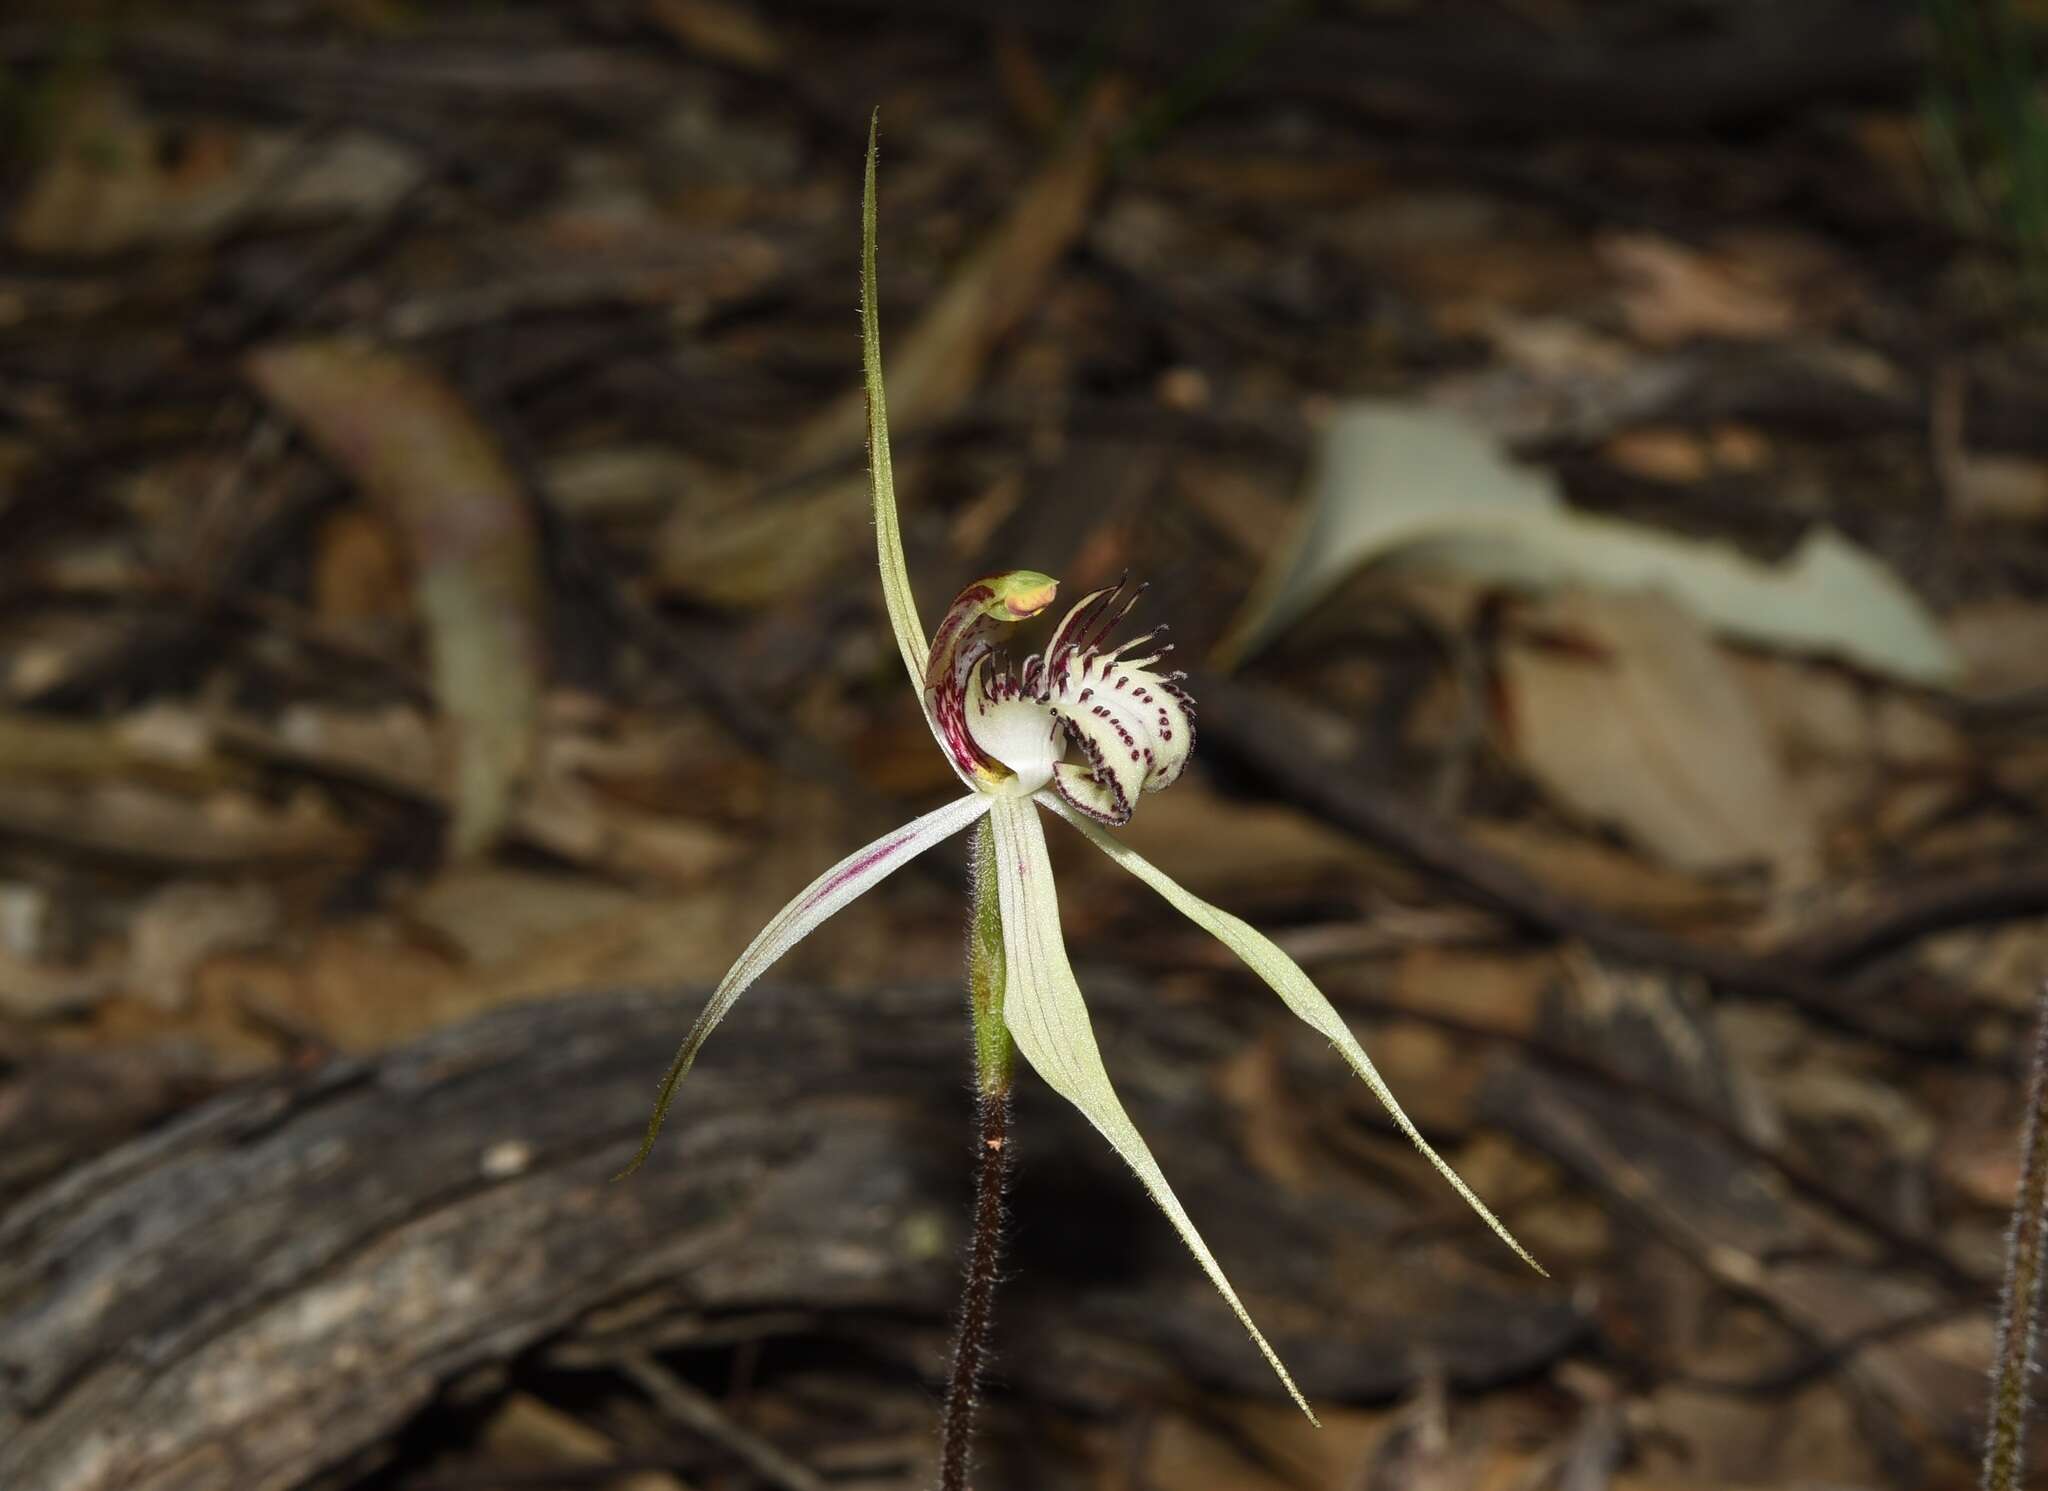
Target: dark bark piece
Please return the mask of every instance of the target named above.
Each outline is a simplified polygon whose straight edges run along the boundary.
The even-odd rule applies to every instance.
[[[218,1091],[223,1082],[209,1073],[204,1062],[122,1048],[76,1050],[29,1048],[25,1042],[19,1052],[9,1050],[5,1028],[0,1026],[0,1218],[20,1198],[75,1163],[103,1151],[174,1112]]]
[[[649,1168],[629,1183],[608,1182],[633,1150],[660,1067],[686,1029],[698,999],[643,993],[580,997],[504,1010],[390,1054],[230,1094],[43,1187],[0,1222],[0,1484],[49,1491],[266,1491],[363,1458],[452,1378],[546,1341],[569,1341],[600,1306],[661,1304],[684,1312],[787,1308],[943,1320],[953,1294],[969,1125],[964,1020],[955,989],[929,988],[854,996],[771,989],[752,993],[714,1040]],[[1467,1381],[1524,1373],[1563,1350],[1581,1326],[1563,1291],[1501,1267],[1498,1287],[1432,1262],[1431,1249],[1494,1250],[1476,1225],[1454,1243],[1391,1241],[1431,1200],[1388,1196],[1359,1174],[1335,1172],[1313,1197],[1279,1192],[1246,1157],[1210,1082],[1210,1065],[1241,1045],[1250,1019],[1285,1019],[1267,1005],[1236,1021],[1183,1005],[1163,1024],[1155,1001],[1127,985],[1095,980],[1091,989],[1125,1094],[1194,1214],[1312,1393],[1335,1397],[1399,1391],[1424,1352]],[[1005,1382],[1052,1395],[1131,1390],[1131,1364],[1151,1354],[1160,1380],[1197,1380],[1277,1393],[1261,1361],[1101,1142],[1026,1080]],[[1314,1063],[1326,1098],[1350,1078],[1333,1059]]]
[[[1898,0],[1848,0],[1798,7],[1759,6],[1727,27],[1631,40],[1546,39],[1517,28],[1304,16],[1289,23],[1221,0],[1136,13],[1106,31],[1099,7],[1076,0],[1019,7],[1002,0],[825,0],[806,8],[824,25],[880,21],[974,32],[1005,26],[1067,51],[1109,43],[1115,60],[1165,83],[1204,70],[1221,74],[1210,86],[1223,97],[1308,99],[1394,121],[1479,127],[1686,130],[1772,120],[1823,102],[1904,100],[1923,83],[1928,58],[1913,7]],[[156,87],[293,112],[338,112],[391,126],[420,124],[437,108],[562,108],[621,114],[659,105],[674,92],[674,71],[657,52],[581,43],[544,24],[520,33],[431,46],[239,34],[230,42],[189,25],[137,29],[115,51],[116,63]],[[61,52],[60,33],[32,25],[0,31],[0,59],[31,63]]]
[[[1231,97],[1284,95],[1323,101],[1388,118],[1481,125],[1680,130],[1769,119],[1825,100],[1905,98],[1924,78],[1926,51],[1908,4],[1857,0],[1791,7],[1750,6],[1729,25],[1637,41],[1552,40],[1511,25],[1431,24],[1428,9],[1378,25],[1321,7],[1301,7],[1295,20],[1219,0],[1137,11],[1106,27],[1098,7],[1076,0],[1017,6],[999,0],[828,0],[817,9],[946,25],[1009,26],[1065,48],[1085,46],[1106,34],[1118,59],[1166,76],[1229,62],[1216,91]]]

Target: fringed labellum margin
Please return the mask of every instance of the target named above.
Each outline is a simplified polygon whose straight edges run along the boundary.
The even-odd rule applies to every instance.
[[[1057,583],[1034,571],[1016,571],[979,580],[960,592],[935,636],[925,679],[925,700],[935,729],[962,775],[999,796],[1026,796],[1050,785],[1066,803],[1104,825],[1127,824],[1140,794],[1169,787],[1183,772],[1194,745],[1194,709],[1177,673],[1162,673],[1154,667],[1171,650],[1162,627],[1111,647],[1105,644],[1145,590],[1120,582],[1085,596],[1062,620],[1043,652],[1029,655],[1017,670],[998,646],[1015,624],[1045,609]]]

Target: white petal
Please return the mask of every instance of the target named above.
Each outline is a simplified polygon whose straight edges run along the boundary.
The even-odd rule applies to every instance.
[[[981,751],[1013,772],[1016,778],[1009,795],[1027,796],[1047,784],[1065,743],[1050,707],[1016,691],[1014,685],[998,686],[997,697],[991,697],[987,685],[989,661],[985,656],[974,668],[969,680],[964,720],[968,734]]]
[[[1005,1020],[1020,1052],[1047,1084],[1083,1113],[1132,1169],[1238,1317],[1298,1405],[1314,1422],[1314,1415],[1279,1358],[1254,1323],[1169,1186],[1154,1157],[1120,1103],[1101,1060],[1087,1008],[1067,960],[1054,885],[1041,824],[1031,798],[998,799],[991,816],[1006,953]]]
[[[1179,911],[1225,944],[1265,981],[1298,1017],[1332,1042],[1389,1113],[1399,1128],[1494,1232],[1539,1274],[1548,1274],[1420,1134],[1335,1008],[1295,962],[1263,934],[1239,918],[1196,897],[1133,850],[1048,793],[1041,793],[1037,800],[1065,818],[1114,861],[1155,890]]]
[[[648,1155],[677,1088],[707,1038],[749,986],[758,980],[775,962],[830,917],[918,855],[971,825],[988,810],[993,799],[974,793],[916,819],[850,855],[817,878],[767,923],[718,985],[678,1051],[659,1088],[656,1105],[639,1151],[622,1175],[638,1168]]]

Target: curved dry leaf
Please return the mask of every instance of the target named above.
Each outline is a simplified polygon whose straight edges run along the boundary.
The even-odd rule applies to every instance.
[[[264,396],[353,477],[368,497],[383,509],[402,537],[413,571],[414,600],[427,633],[436,698],[452,733],[453,778],[449,848],[457,857],[482,851],[498,837],[532,752],[540,688],[541,583],[537,542],[524,494],[493,439],[462,399],[432,369],[411,358],[358,343],[335,340],[263,349],[249,358],[249,374]]]
[[[1512,749],[1524,767],[1555,797],[1582,814],[1614,826],[1670,864],[1701,873],[1763,863],[1789,879],[1812,867],[1819,853],[1820,825],[1813,800],[1795,790],[1775,741],[1732,663],[1700,625],[1670,603],[1656,596],[1605,596],[1573,591],[1557,598],[1543,611],[1544,631],[1572,645],[1522,641],[1502,649],[1501,671]]]

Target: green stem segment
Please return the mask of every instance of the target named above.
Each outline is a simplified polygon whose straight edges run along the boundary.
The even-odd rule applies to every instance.
[[[2048,986],[2044,986],[2023,1121],[2021,1177],[2014,1209],[1994,1364],[1991,1418],[1983,1477],[1984,1491],[2020,1491],[2025,1483],[2025,1429],[2031,1389],[2037,1314],[2048,1247],[2048,1147]]]
[[[1007,1096],[1010,1090],[1014,1050],[1004,1016],[1005,949],[998,894],[994,836],[987,816],[976,825],[972,847],[973,893],[968,935],[969,989],[975,1049],[977,1092],[984,1099]]]
[[[941,1429],[940,1491],[966,1491],[982,1368],[991,1327],[993,1299],[999,1271],[1004,1196],[1010,1164],[1009,1129],[1013,1049],[1003,1015],[1005,952],[998,898],[993,834],[985,817],[977,827],[973,844],[974,892],[968,931],[969,987],[975,1050],[977,1098],[976,1185],[971,1243]]]

